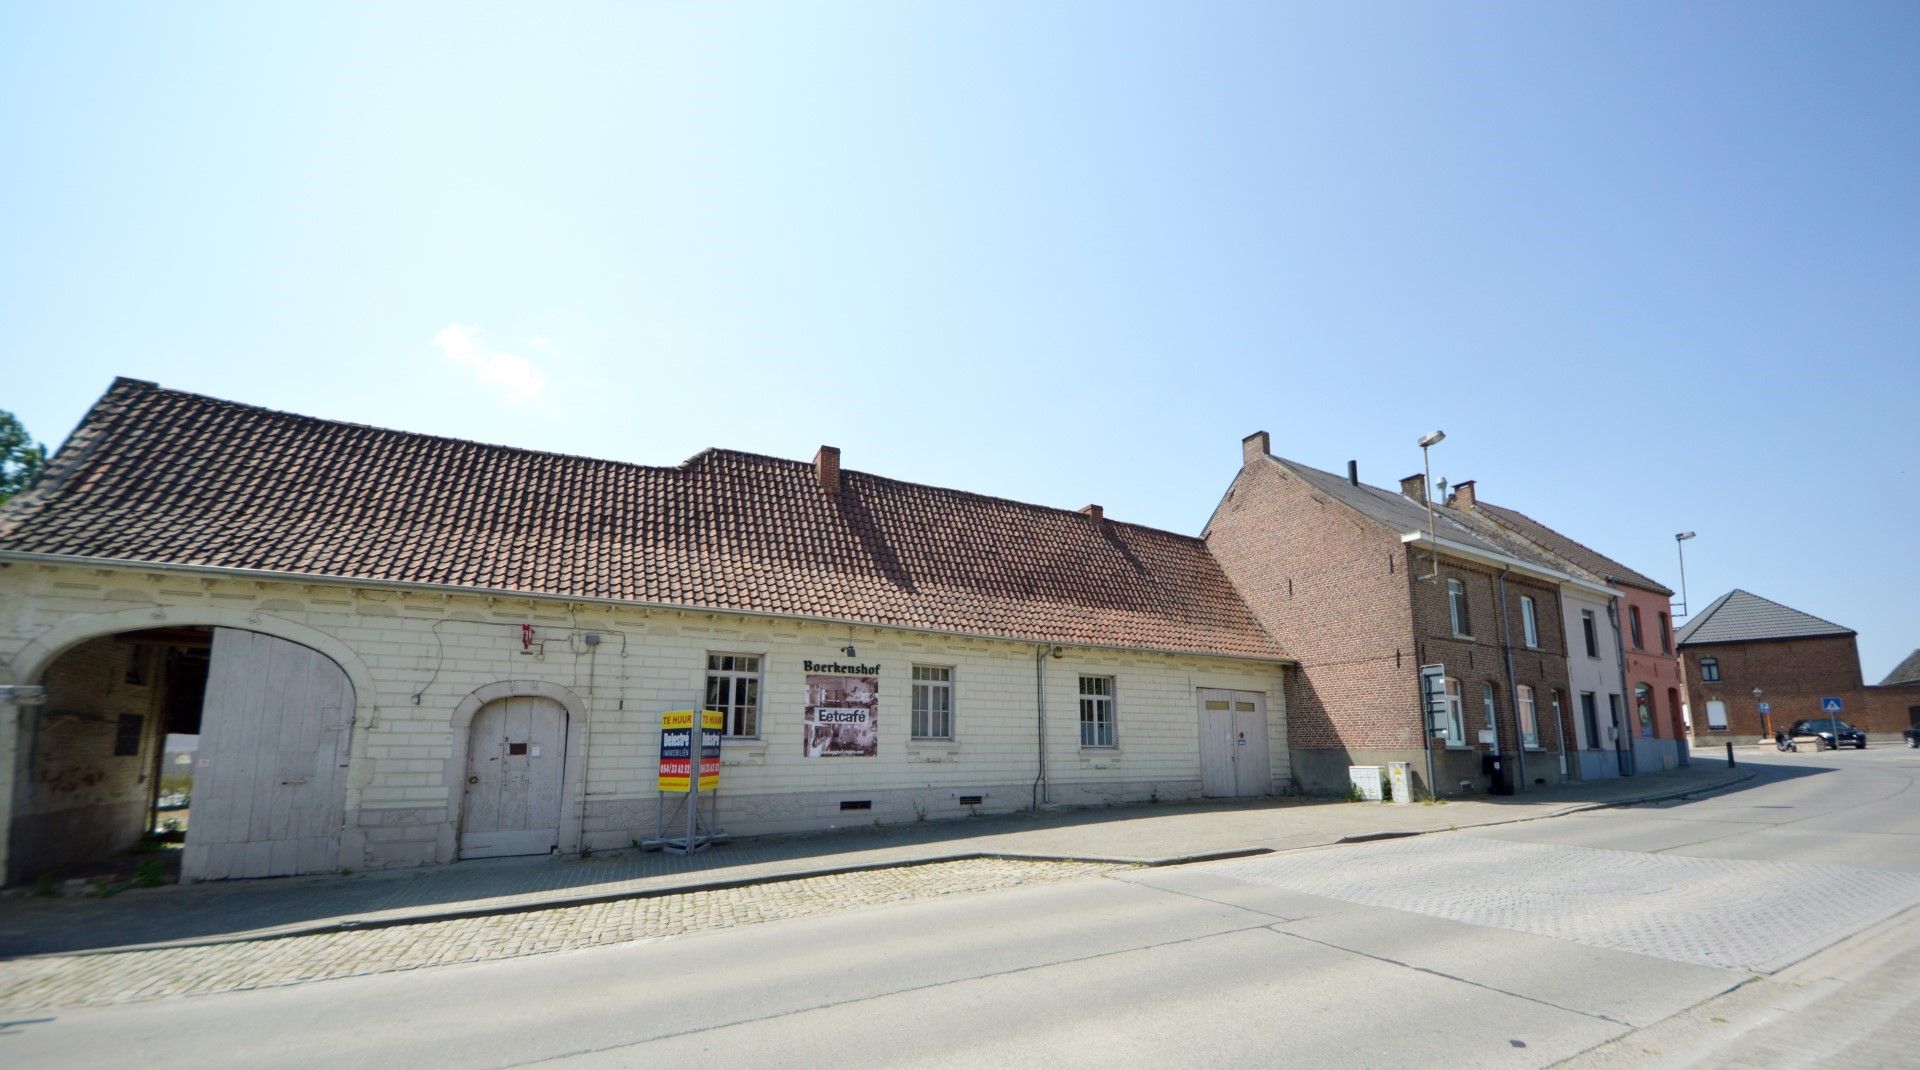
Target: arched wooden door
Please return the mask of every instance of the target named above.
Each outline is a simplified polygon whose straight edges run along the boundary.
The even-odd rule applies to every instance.
[[[565,709],[553,699],[537,696],[517,696],[491,701],[475,713],[471,724],[460,842],[460,858],[547,854],[558,846],[567,743],[568,718]]]
[[[341,666],[313,649],[266,634],[217,627],[213,636],[200,731],[200,748],[182,867],[183,880],[259,877],[330,871],[341,865],[341,842],[349,748],[355,704],[353,687]]]

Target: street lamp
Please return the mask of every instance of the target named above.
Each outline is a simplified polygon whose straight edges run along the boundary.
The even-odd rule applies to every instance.
[[[1682,582],[1681,602],[1676,619],[1688,616],[1685,572],[1684,567],[1684,542],[1696,537],[1696,532],[1688,531],[1675,534],[1677,552],[1679,556],[1680,577]]]
[[[1435,430],[1420,437],[1417,442],[1423,452],[1423,466],[1426,482],[1423,494],[1426,504],[1429,521],[1429,532],[1432,569],[1429,575],[1422,578],[1433,582],[1438,576],[1437,540],[1435,514],[1432,499],[1432,482],[1429,452],[1431,447],[1445,440],[1446,434],[1441,430]]]

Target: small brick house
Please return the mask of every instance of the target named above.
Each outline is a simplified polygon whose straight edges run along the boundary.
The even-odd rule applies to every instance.
[[[1865,729],[1866,702],[1855,631],[1738,588],[1714,600],[1679,631],[1679,648],[1684,659],[1691,707],[1695,712],[1696,739],[1759,738],[1790,726],[1794,721],[1822,716],[1821,698],[1838,696],[1844,704],[1842,719]]]
[[[1295,778],[1308,790],[1343,791],[1349,766],[1408,761],[1425,786],[1430,755],[1439,795],[1489,789],[1483,758],[1497,751],[1508,760],[1521,790],[1569,778],[1568,648],[1560,592],[1568,586],[1606,598],[1611,591],[1556,567],[1543,555],[1491,537],[1443,508],[1427,509],[1424,476],[1408,476],[1397,493],[1362,483],[1353,464],[1345,477],[1271,455],[1269,435],[1261,431],[1243,440],[1242,467],[1205,527],[1207,545],[1261,623],[1299,662],[1288,680],[1289,729]],[[1420,666],[1445,666],[1446,714],[1431,742],[1423,708]]]
[[[724,714],[718,822],[741,834],[968,816],[1048,805],[1269,794],[1291,791],[1284,680],[1290,656],[1259,624],[1199,538],[1108,519],[1100,508],[1054,509],[843,469],[838,449],[822,446],[811,463],[711,448],[674,467],[593,460],[313,419],[121,379],[97,402],[33,486],[0,509],[0,816],[8,880],[29,880],[128,846],[150,830],[181,756],[194,770],[182,863],[187,879],[263,876],[627,846],[659,829],[662,715],[698,705]]]

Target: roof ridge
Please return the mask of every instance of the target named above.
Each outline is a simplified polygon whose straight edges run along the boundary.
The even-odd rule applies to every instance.
[[[878,482],[961,496],[975,500],[1071,516],[1085,516],[1080,510],[1015,499],[966,489],[908,480],[844,466],[840,469],[843,475],[856,475]],[[811,470],[813,462],[723,447],[711,447],[694,456],[721,454],[776,463]],[[1139,531],[1157,534],[1204,544],[1202,537],[1144,524],[1105,517],[1108,523]]]
[[[1609,556],[1520,510],[1483,501],[1475,495],[1473,509],[1464,510],[1471,513],[1481,505],[1492,511],[1510,513],[1579,548],[1607,563],[1624,570],[1641,580],[1657,583],[1653,578]],[[1630,577],[1602,575],[1603,581],[1609,579],[1620,580],[1628,586],[1650,590],[1656,594],[1664,592],[1670,597],[1674,593],[1663,585],[1657,590],[1643,587]],[[1543,550],[1557,557],[1563,556],[1549,547],[1542,546]],[[1534,541],[1523,533],[1515,532],[1519,537]],[[1503,527],[1496,518],[1493,523]]]
[[[526,447],[382,426],[320,416],[216,397],[182,389],[162,386],[150,381],[118,377],[115,386],[125,383],[142,388],[144,392],[182,398],[212,406],[252,412],[297,423],[322,425],[376,433],[415,441],[438,442],[506,453],[665,472],[681,471],[698,458],[715,450],[711,447],[700,451],[679,465],[658,465]]]

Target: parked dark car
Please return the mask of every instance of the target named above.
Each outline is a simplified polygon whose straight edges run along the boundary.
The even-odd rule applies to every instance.
[[[1798,721],[1793,724],[1789,734],[1796,736],[1810,735],[1819,737],[1823,747],[1836,749],[1840,746],[1852,746],[1858,749],[1866,749],[1865,733],[1843,721],[1838,721],[1828,718],[1817,718]],[[1837,722],[1838,743],[1834,740]]]
[[[1920,749],[1920,726],[1915,726],[1907,729],[1903,732],[1906,743],[1909,748],[1913,748]]]

